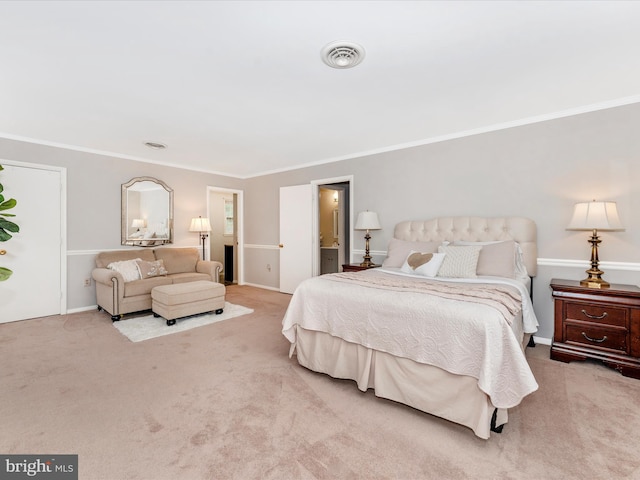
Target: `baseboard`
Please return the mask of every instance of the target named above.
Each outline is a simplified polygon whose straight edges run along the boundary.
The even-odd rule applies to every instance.
[[[280,292],[280,289],[275,287],[271,287],[259,284],[245,282],[241,285],[245,285],[263,289],[269,290],[277,292]]]
[[[535,343],[538,344],[546,345],[550,346],[552,342],[552,340],[548,338],[542,337],[538,337],[534,335],[533,338]]]
[[[71,309],[66,309],[66,314],[69,314],[83,312],[88,311],[95,310],[99,307],[96,305],[91,305],[93,306],[88,306]]]

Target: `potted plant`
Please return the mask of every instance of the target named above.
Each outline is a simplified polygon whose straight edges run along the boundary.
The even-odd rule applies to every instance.
[[[15,217],[15,214],[6,213],[6,211],[15,207],[17,203],[15,199],[11,198],[6,201],[2,193],[4,189],[2,184],[0,182],[0,242],[4,242],[12,238],[11,233],[19,233],[19,226],[13,222],[7,220],[7,217]],[[6,281],[13,273],[10,269],[0,266],[0,281]],[[5,170],[0,164],[0,171]],[[0,249],[0,253],[5,254],[4,250]]]

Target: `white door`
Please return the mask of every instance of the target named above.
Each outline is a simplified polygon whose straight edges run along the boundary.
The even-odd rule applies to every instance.
[[[9,219],[20,226],[20,231],[6,242],[0,242],[0,249],[6,252],[0,259],[0,265],[13,271],[12,277],[0,283],[0,323],[59,314],[62,314],[62,282],[61,278],[62,264],[62,215],[61,211],[62,179],[62,171],[8,164],[0,160],[4,168],[0,173],[0,177],[4,190],[3,195],[5,199],[14,198],[17,202],[16,207],[6,212],[17,215]]]
[[[296,186],[280,188],[280,291],[284,293],[292,293],[303,280],[312,277],[312,270],[314,246],[312,228],[313,209],[312,204],[312,186],[309,184]]]

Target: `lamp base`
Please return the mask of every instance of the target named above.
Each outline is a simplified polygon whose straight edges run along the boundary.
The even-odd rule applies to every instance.
[[[602,289],[610,287],[610,283],[602,279],[601,276],[604,272],[598,269],[595,270],[591,269],[586,271],[588,277],[580,281],[580,285],[590,288],[598,288]]]
[[[362,267],[368,268],[372,268],[378,266],[378,265],[372,262],[370,258],[369,259],[365,259],[360,265]]]

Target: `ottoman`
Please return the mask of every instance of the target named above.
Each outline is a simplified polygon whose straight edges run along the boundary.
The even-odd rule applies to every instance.
[[[167,326],[175,324],[177,318],[213,311],[217,314],[222,313],[225,303],[225,285],[209,281],[195,281],[154,287],[151,291],[153,315],[157,317],[161,316],[166,319]]]

